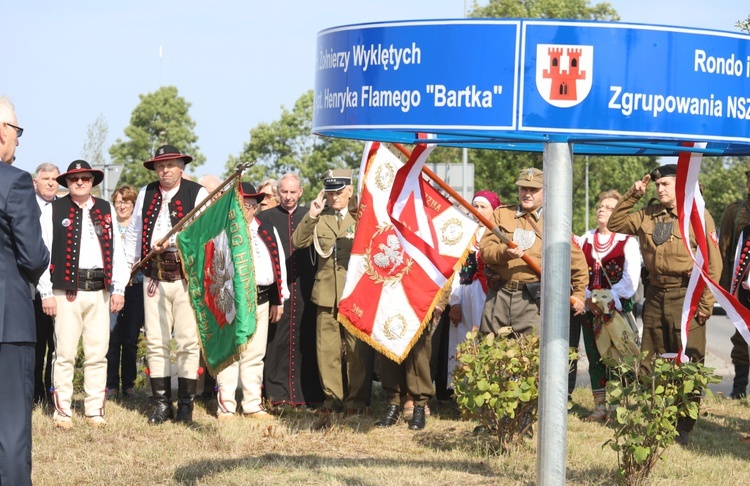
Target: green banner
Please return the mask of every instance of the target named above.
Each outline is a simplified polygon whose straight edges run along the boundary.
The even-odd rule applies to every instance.
[[[243,205],[237,182],[229,190],[205,208],[177,237],[177,244],[188,281],[189,298],[196,317],[204,360],[213,376],[237,360],[256,330],[257,300],[251,243]]]

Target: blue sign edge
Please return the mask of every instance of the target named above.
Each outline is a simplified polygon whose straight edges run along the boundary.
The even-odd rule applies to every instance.
[[[514,117],[512,129],[506,127],[431,125],[415,125],[313,126],[311,133],[322,136],[414,144],[424,141],[417,138],[417,132],[436,133],[435,143],[446,146],[541,152],[545,142],[561,142],[576,143],[576,153],[587,155],[648,155],[667,156],[686,151],[698,152],[715,156],[750,156],[750,140],[722,137],[710,137],[705,135],[601,130],[579,130],[575,133],[565,129],[538,127],[520,128],[523,92],[513,100]],[[527,25],[556,25],[597,27],[632,28],[644,30],[713,35],[749,40],[750,35],[742,33],[700,28],[626,22],[613,22],[589,20],[465,18],[461,19],[438,19],[383,21],[336,26],[319,31],[316,38],[334,32],[398,26],[469,24],[514,24],[520,27],[516,33],[514,88],[517,90],[525,75],[518,67],[519,55],[526,57],[522,47]],[[498,129],[507,133],[494,133],[485,141],[458,141],[462,134],[453,135],[453,139],[441,138],[441,134],[433,131],[452,130],[490,132]],[[707,141],[707,148],[687,150],[676,144],[686,141]],[[489,141],[496,138],[507,139],[506,142]],[[378,137],[364,136],[377,134]]]

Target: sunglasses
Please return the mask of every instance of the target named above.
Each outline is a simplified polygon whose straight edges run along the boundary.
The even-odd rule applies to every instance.
[[[17,138],[20,138],[22,135],[24,131],[24,129],[15,125],[11,124],[6,122],[6,125],[11,127],[15,129],[17,134]]]
[[[94,178],[91,176],[67,176],[66,179],[69,183],[72,182],[74,183],[80,180],[81,181],[85,183],[91,182],[90,181]]]

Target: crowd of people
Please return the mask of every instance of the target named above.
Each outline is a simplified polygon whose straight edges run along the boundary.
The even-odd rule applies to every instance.
[[[516,335],[541,332],[540,274],[544,220],[542,171],[533,167],[519,171],[517,201],[503,205],[495,192],[480,190],[471,204],[497,228],[478,228],[466,261],[454,277],[450,291],[435,307],[433,332],[424,332],[401,364],[377,354],[338,322],[337,315],[357,225],[357,203],[350,169],[331,169],[322,174],[323,188],[306,207],[301,202],[305,187],[295,172],[255,185],[243,181],[241,191],[252,247],[257,293],[257,330],[237,361],[212,378],[205,372],[196,321],[173,228],[222,183],[213,175],[194,182],[183,174],[192,157],[171,145],[162,145],[144,165],[156,180],[139,189],[125,184],[114,191],[109,202],[91,193],[103,180],[103,173],[82,159],[70,163],[63,174],[53,163],[40,164],[32,178],[11,165],[22,132],[9,99],[0,97],[0,229],[5,235],[0,246],[0,258],[6,271],[0,325],[0,388],[0,461],[21,466],[0,471],[0,482],[24,485],[30,468],[30,420],[32,403],[52,406],[54,426],[63,429],[74,428],[73,379],[79,340],[83,345],[83,419],[90,427],[104,426],[107,400],[136,398],[138,336],[145,338],[149,394],[153,408],[147,421],[155,426],[166,421],[191,422],[201,377],[203,397],[216,398],[216,418],[225,421],[240,415],[255,420],[275,420],[265,405],[314,408],[324,423],[334,414],[367,415],[371,401],[374,376],[383,384],[388,408],[375,425],[390,428],[403,416],[412,430],[425,428],[431,398],[449,399],[456,348],[470,330],[495,334],[509,328]],[[600,357],[609,315],[592,303],[592,292],[608,291],[615,309],[632,324],[633,299],[641,279],[645,289],[641,349],[651,354],[676,353],[680,348],[680,316],[693,264],[678,229],[675,191],[676,165],[663,165],[635,183],[623,196],[613,189],[600,194],[595,229],[571,240],[571,346],[576,347],[583,333],[595,406],[588,420],[606,421],[610,412],[604,397],[609,374]],[[750,307],[750,288],[745,261],[750,245],[750,209],[744,200],[727,207],[718,235],[710,214],[705,214],[710,276]],[[715,300],[706,289],[691,324],[686,353],[695,362],[705,358],[706,324]],[[737,372],[731,397],[745,397],[749,369],[747,344],[738,333],[732,357]],[[695,420],[684,418],[679,421],[677,442],[687,445]],[[652,180],[656,188],[656,199],[633,211]],[[10,420],[7,410],[23,411],[23,420]],[[177,406],[172,402],[173,376],[177,383]],[[40,212],[27,210],[35,199]],[[695,248],[697,235],[689,234],[690,244]],[[141,266],[139,262],[151,253],[154,257]],[[575,371],[569,379],[570,391],[575,384]],[[58,196],[59,185],[68,191]]]

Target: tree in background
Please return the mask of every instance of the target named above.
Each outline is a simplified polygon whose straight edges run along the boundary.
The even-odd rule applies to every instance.
[[[750,33],[750,16],[749,14],[748,18],[742,21],[738,21],[735,26],[741,30]]]
[[[105,150],[109,127],[104,115],[100,114],[92,124],[88,126],[87,133],[87,137],[81,152],[81,157],[92,165],[103,165],[106,163]]]
[[[587,229],[585,223],[588,210],[590,223],[595,221],[595,207],[598,201],[598,194],[605,190],[616,189],[623,193],[638,179],[657,165],[654,157],[588,157],[576,155],[573,161],[573,231],[580,235]],[[476,1],[469,17],[480,18],[501,17],[616,21],[621,18],[609,3],[598,3],[593,5],[587,0],[491,0],[484,6],[479,7]],[[515,184],[519,171],[526,167],[542,168],[542,153],[486,150],[469,150],[469,161],[475,165],[475,188],[495,190],[504,202],[511,204],[517,201],[518,188]],[[586,168],[587,162],[589,167],[589,208],[586,207]]]
[[[193,168],[202,165],[205,161],[205,156],[201,154],[197,145],[198,136],[194,133],[195,123],[188,114],[191,104],[178,95],[178,89],[173,86],[167,86],[145,95],[139,95],[140,102],[131,115],[130,125],[124,129],[127,140],[117,139],[109,151],[113,163],[125,165],[119,183],[127,183],[140,187],[155,179],[154,174],[143,167],[142,163],[151,158],[159,146],[169,144],[178,148],[181,152],[190,154],[194,158],[189,167]]]
[[[572,19],[579,20],[595,20],[616,21],[621,19],[615,9],[607,2],[599,3],[592,6],[589,0],[489,0],[486,6],[480,7],[475,0],[469,16],[480,18],[497,18],[501,17],[518,18]]]
[[[321,176],[327,169],[346,168],[358,170],[365,142],[335,138],[319,137],[312,134],[313,93],[311,89],[299,98],[291,111],[282,106],[282,113],[279,120],[268,123],[262,123],[250,130],[250,141],[244,144],[243,150],[237,157],[231,156],[226,165],[226,175],[230,174],[239,163],[255,162],[255,166],[247,172],[244,178],[257,183],[268,177],[278,178],[286,172],[297,172],[302,179],[305,190],[304,194],[308,200],[314,199],[322,188]]]

